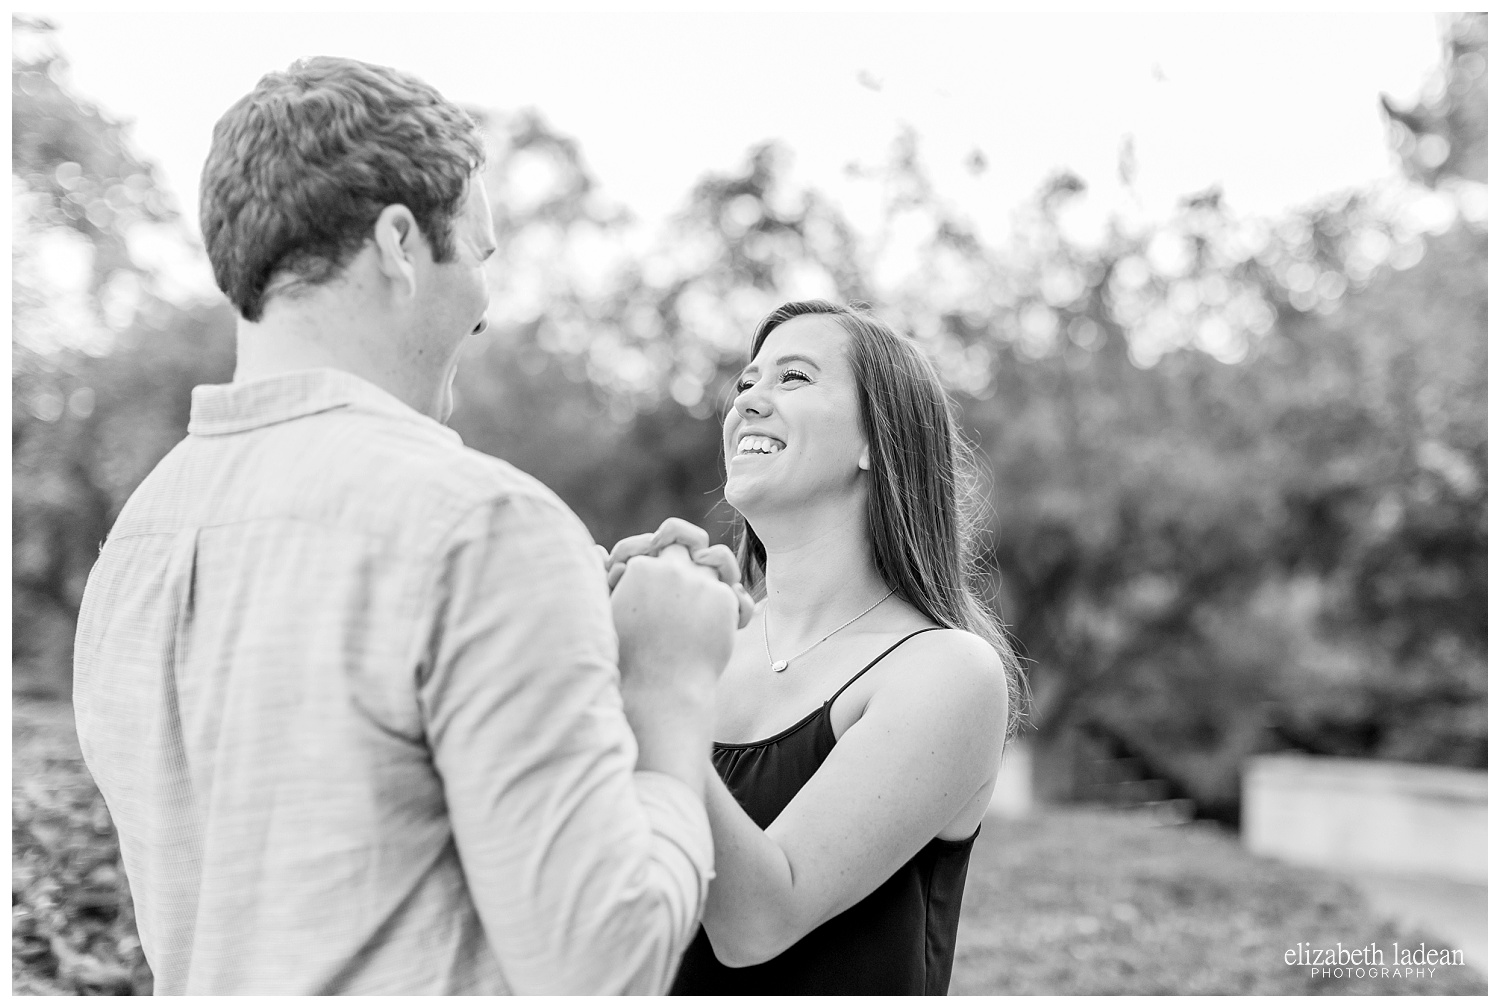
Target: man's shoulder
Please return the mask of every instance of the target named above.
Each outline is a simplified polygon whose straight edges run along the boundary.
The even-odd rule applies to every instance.
[[[537,479],[506,460],[477,451],[454,438],[440,436],[438,432],[399,423],[382,424],[377,419],[366,436],[362,436],[360,456],[348,460],[358,470],[388,471],[399,478],[412,481],[414,489],[425,487],[443,495],[479,499],[514,493],[551,495],[551,491]]]
[[[581,523],[551,489],[512,464],[464,446],[456,437],[439,429],[374,415],[330,411],[231,437],[190,437],[174,449],[132,494],[112,536],[259,520],[298,520],[367,536],[393,551],[425,553],[433,549],[470,514],[509,501],[530,501],[569,525]]]
[[[391,495],[390,503],[410,514],[449,515],[456,518],[487,505],[513,500],[528,500],[554,508],[571,518],[572,513],[553,491],[535,477],[503,459],[484,454],[457,441],[405,424],[374,427],[352,456],[343,459],[352,480],[373,484],[370,491],[378,493],[381,486]]]
[[[434,498],[441,501],[448,509],[467,512],[490,505],[522,501],[540,505],[547,510],[554,510],[571,522],[578,519],[556,493],[537,478],[505,460],[485,454],[467,446],[454,446],[450,461],[433,470],[427,488]]]

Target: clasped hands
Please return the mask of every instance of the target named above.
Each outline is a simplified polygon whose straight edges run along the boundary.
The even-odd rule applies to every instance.
[[[707,532],[685,520],[673,517],[665,520],[654,533],[642,533],[622,539],[606,554],[602,546],[595,546],[602,558],[609,590],[613,591],[631,559],[642,556],[669,556],[680,553],[696,564],[712,570],[723,583],[733,589],[738,605],[738,626],[742,628],[749,624],[755,603],[741,583],[741,572],[735,555],[727,546],[720,544],[711,545]]]

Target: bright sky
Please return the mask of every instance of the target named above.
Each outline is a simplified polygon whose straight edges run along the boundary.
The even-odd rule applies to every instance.
[[[938,187],[992,235],[1051,170],[1067,166],[1087,180],[1096,217],[1128,206],[1149,216],[1164,214],[1178,197],[1218,182],[1239,211],[1269,213],[1391,174],[1393,164],[1378,107],[1379,93],[1412,100],[1440,59],[1439,26],[1433,14],[1209,15],[823,14],[114,14],[73,12],[52,15],[78,93],[131,122],[138,151],[156,162],[189,218],[195,218],[197,177],[216,118],[266,72],[305,54],[341,54],[413,70],[456,101],[492,108],[537,107],[555,127],[576,137],[605,192],[653,224],[676,209],[704,171],[734,169],[755,142],[778,137],[794,151],[794,177],[846,201],[857,222],[862,212],[844,166],[879,161],[904,122],[915,128]],[[1136,194],[1122,191],[1115,172],[1122,138],[1133,135],[1138,171]],[[962,164],[977,147],[990,167],[976,178]]]

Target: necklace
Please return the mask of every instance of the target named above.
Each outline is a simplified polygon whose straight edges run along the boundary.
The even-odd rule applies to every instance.
[[[778,673],[784,672],[789,666],[790,662],[798,659],[856,621],[876,608],[894,593],[894,588],[864,611],[841,625],[789,659],[775,660],[770,651],[768,633],[769,599],[763,613],[763,640],[771,671]]]

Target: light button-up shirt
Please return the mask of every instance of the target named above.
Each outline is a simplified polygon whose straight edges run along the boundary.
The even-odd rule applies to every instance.
[[[702,800],[675,777],[635,770],[636,746],[623,714],[608,593],[586,529],[552,492],[506,463],[463,447],[456,433],[343,371],[317,370],[195,390],[189,432],[127,502],[89,579],[76,636],[74,701],[82,750],[112,814],[158,994],[663,992],[697,923],[711,875],[712,845]]]

